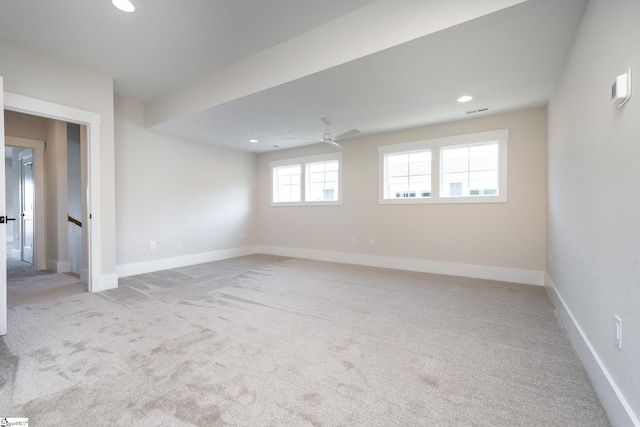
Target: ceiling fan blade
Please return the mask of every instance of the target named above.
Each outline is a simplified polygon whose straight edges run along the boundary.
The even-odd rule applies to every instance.
[[[360,131],[356,129],[352,129],[352,130],[345,132],[335,137],[334,139],[340,139],[352,137],[360,134],[361,133]]]
[[[330,145],[334,146],[334,147],[339,149],[342,150],[345,148],[333,140],[329,139],[326,139],[322,141]]]

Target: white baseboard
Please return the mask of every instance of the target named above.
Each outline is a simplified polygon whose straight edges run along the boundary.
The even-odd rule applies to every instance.
[[[64,273],[69,272],[71,271],[70,262],[68,261],[55,261],[47,258],[46,263],[46,270],[48,271],[52,271],[56,273]]]
[[[258,253],[342,263],[368,266],[412,271],[439,274],[476,278],[542,286],[544,285],[544,272],[538,271],[486,266],[413,259],[399,258],[351,253],[344,253],[281,247],[267,246],[261,246]]]
[[[125,277],[173,268],[181,267],[260,253],[264,254],[308,259],[385,268],[431,273],[485,279],[542,286],[544,285],[544,273],[540,271],[527,270],[434,261],[368,255],[268,246],[250,246],[191,255],[120,265],[116,267],[117,277]]]
[[[613,426],[633,426],[640,427],[640,421],[629,404],[590,342],[587,336],[558,291],[550,277],[545,273],[545,285],[556,312],[569,336],[578,355]]]
[[[118,278],[117,274],[113,273],[93,277],[89,291],[90,292],[94,293],[116,288],[118,287]]]
[[[188,255],[170,258],[127,264],[116,266],[117,277],[124,277],[168,269],[181,267],[226,259],[249,255],[258,253],[258,247],[254,246],[245,247],[222,250],[212,252]]]

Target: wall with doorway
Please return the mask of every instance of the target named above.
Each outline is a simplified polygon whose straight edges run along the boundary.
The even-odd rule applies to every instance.
[[[115,272],[115,188],[113,76],[76,65],[0,39],[0,57],[12,60],[0,62],[0,76],[3,76],[5,91],[11,93],[49,102],[69,108],[75,108],[100,115],[101,122],[99,128],[100,139],[99,152],[100,159],[99,210],[92,213],[94,223],[100,225],[100,238],[99,259],[96,264],[97,271],[92,273],[100,276],[98,290],[118,284]],[[66,237],[66,221],[64,225]]]

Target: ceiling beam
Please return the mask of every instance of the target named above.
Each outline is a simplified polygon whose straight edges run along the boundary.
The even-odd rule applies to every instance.
[[[455,0],[379,0],[371,4],[294,38],[197,79],[188,84],[169,90],[165,94],[145,102],[145,126],[151,127],[238,99],[363,57],[442,30],[523,2],[527,0]]]

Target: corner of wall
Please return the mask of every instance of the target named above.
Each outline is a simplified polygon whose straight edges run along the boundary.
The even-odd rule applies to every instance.
[[[592,345],[587,336],[558,291],[550,276],[545,273],[544,284],[548,294],[554,306],[556,313],[569,337],[576,352],[581,361],[610,420],[614,426],[640,426],[640,421],[634,412]]]

